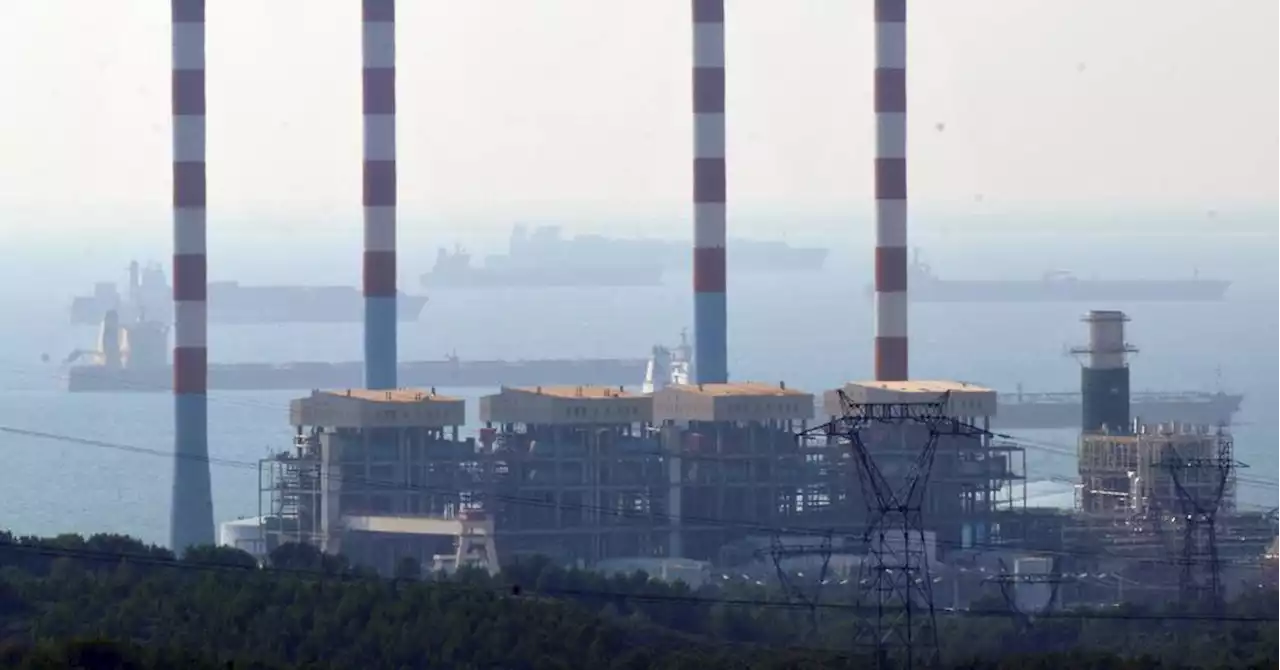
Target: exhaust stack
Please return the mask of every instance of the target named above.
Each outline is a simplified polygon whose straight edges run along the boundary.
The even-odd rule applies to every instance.
[[[694,121],[693,195],[694,203],[694,252],[693,265],[695,342],[694,371],[696,383],[722,383],[727,381],[726,228],[727,211],[725,108],[725,65],[724,0],[692,0],[693,40],[692,90]]]
[[[874,95],[876,122],[875,192],[876,198],[875,309],[876,332],[874,357],[875,379],[879,381],[903,381],[908,379],[907,218],[906,120],[907,116],[906,71],[906,0],[875,0],[875,49],[876,53]]]
[[[365,384],[368,389],[393,389],[397,387],[397,288],[396,235],[397,211],[395,21],[395,0],[362,0],[363,102],[363,196],[364,220],[363,286],[365,303],[365,329],[364,338]]]
[[[172,71],[173,221],[174,250],[172,271],[176,326],[173,359],[175,454],[171,514],[170,546],[177,554],[192,546],[215,543],[208,453],[207,404],[207,344],[206,175],[205,0],[171,0]]]
[[[1072,354],[1086,356],[1081,373],[1082,415],[1081,432],[1099,432],[1104,430],[1122,434],[1131,431],[1130,371],[1127,362],[1127,354],[1137,352],[1136,348],[1125,342],[1125,324],[1129,319],[1123,312],[1110,310],[1093,310],[1081,319],[1089,325],[1090,336],[1088,346],[1072,348]]]

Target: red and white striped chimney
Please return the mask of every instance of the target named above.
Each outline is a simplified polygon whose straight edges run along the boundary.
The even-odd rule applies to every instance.
[[[363,69],[362,79],[364,140],[363,181],[364,230],[363,285],[365,303],[364,350],[366,387],[370,389],[393,389],[397,387],[397,269],[396,246],[397,211],[396,102],[396,0],[362,0],[362,35]]]
[[[692,0],[693,42],[692,98],[694,122],[693,196],[694,204],[694,247],[693,270],[694,306],[694,348],[693,373],[697,383],[723,383],[728,381],[727,358],[726,245],[727,197],[725,106],[725,0]]]
[[[906,0],[875,0],[875,68],[874,101],[876,116],[875,192],[876,196],[875,303],[875,380],[880,381],[900,381],[908,379],[908,328],[907,197]]]
[[[172,75],[171,79],[172,109],[173,264],[172,273],[175,316],[173,363],[175,442],[175,457],[171,509],[171,550],[180,553],[190,546],[215,543],[208,450],[207,389],[206,134],[205,39],[205,0],[171,0]]]

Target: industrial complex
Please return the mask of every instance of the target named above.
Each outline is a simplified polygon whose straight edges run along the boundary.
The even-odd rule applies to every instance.
[[[1103,570],[1125,575],[1127,598],[1164,597],[1171,582],[1185,598],[1210,592],[1215,599],[1232,579],[1228,571],[1257,565],[1274,534],[1266,515],[1237,512],[1234,503],[1237,469],[1228,427],[1176,416],[1154,424],[1133,413],[1123,313],[1090,311],[1075,424],[1081,429],[1076,509],[1036,509],[1027,505],[1026,447],[993,432],[1008,397],[969,382],[912,379],[909,373],[906,130],[906,13],[904,0],[876,0],[876,215],[874,380],[832,380],[833,388],[803,390],[779,381],[730,380],[726,312],[726,185],[724,0],[692,0],[693,236],[694,338],[687,376],[656,372],[646,393],[611,384],[539,385],[504,379],[478,403],[482,428],[468,434],[466,401],[437,392],[439,381],[404,389],[397,354],[395,72],[394,0],[363,0],[365,338],[362,387],[314,390],[290,403],[294,442],[260,463],[260,516],[224,526],[224,541],[262,556],[285,542],[305,542],[387,572],[406,559],[446,572],[465,565],[489,570],[534,553],[581,567],[632,566],[660,575],[752,566],[780,556],[883,568],[894,538],[864,532],[892,515],[903,555],[920,554],[891,567],[913,583],[949,579],[957,606],[972,598],[982,579],[963,577],[1009,561],[1043,577]],[[171,544],[177,549],[214,541],[205,400],[211,373],[206,351],[204,2],[173,0],[174,247],[175,346],[173,356],[176,438]],[[798,436],[848,417],[850,407],[881,408],[895,420],[859,424],[853,439],[801,440]],[[940,414],[916,420],[904,406],[935,406],[957,430],[939,433]],[[893,489],[897,480],[911,482],[905,504]],[[1109,599],[1078,585],[1073,598]],[[865,503],[874,488],[881,507]]]
[[[870,407],[942,402],[946,415],[974,429],[938,438],[920,507],[932,570],[959,580],[963,570],[1005,559],[1028,570],[1038,556],[1056,571],[1144,570],[1129,587],[1130,597],[1164,593],[1185,578],[1178,566],[1212,562],[1222,584],[1255,571],[1274,533],[1269,516],[1235,509],[1236,467],[1227,426],[1142,420],[1131,411],[1123,313],[1097,310],[1086,315],[1091,340],[1080,348],[1082,399],[1075,509],[1032,508],[1026,502],[1026,448],[989,430],[1000,411],[998,393],[972,383],[941,381],[863,381],[814,393],[779,382],[670,382],[660,375],[648,393],[607,386],[507,386],[479,400],[480,429],[466,435],[465,402],[427,389],[314,391],[290,404],[294,445],[260,461],[259,517],[224,525],[222,540],[263,556],[284,542],[308,542],[388,572],[406,558],[445,572],[465,564],[489,569],[536,554],[567,564],[604,569],[621,564],[660,575],[694,566],[693,582],[710,569],[759,570],[772,543],[789,542],[792,559],[823,552],[834,565],[855,566],[868,556],[867,519],[855,455],[847,443],[798,440],[796,436],[841,414],[841,401]],[[903,474],[929,436],[921,426],[874,427],[861,437],[882,472]],[[1060,591],[1091,598],[1083,586]]]
[[[460,544],[466,533],[395,532],[409,518],[431,518],[445,527],[453,519],[483,519],[492,524],[488,538],[500,561],[541,553],[571,564],[590,566],[621,558],[690,559],[715,563],[736,545],[783,527],[794,533],[836,528],[853,535],[863,515],[856,504],[857,478],[849,451],[837,445],[806,445],[795,436],[815,421],[814,395],[779,383],[740,382],[669,385],[648,394],[631,393],[616,387],[508,387],[480,400],[482,428],[477,436],[460,437],[464,402],[423,390],[316,392],[292,402],[290,414],[297,433],[294,446],[261,462],[263,547],[267,551],[284,541],[308,541],[387,568],[408,555],[430,564]],[[941,446],[928,507],[941,543],[986,543],[996,512],[1015,509],[1011,485],[1020,482],[1021,448],[981,439],[959,439]],[[982,387],[944,382],[868,382],[846,384],[846,391],[864,398],[904,401],[947,393],[955,410],[984,421],[995,412],[995,393]]]

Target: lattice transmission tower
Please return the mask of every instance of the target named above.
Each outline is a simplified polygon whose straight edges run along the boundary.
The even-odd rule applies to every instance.
[[[874,653],[877,667],[933,667],[939,663],[938,638],[923,516],[927,486],[939,440],[951,436],[980,439],[989,432],[946,415],[949,394],[929,402],[885,403],[856,403],[840,390],[841,417],[802,433],[802,438],[825,440],[827,444],[847,444],[855,460],[867,517],[862,540],[868,548],[868,560],[862,564],[857,601],[861,619],[854,642],[854,648]]]
[[[1004,560],[1000,559],[1001,572],[997,575],[983,579],[984,583],[990,583],[998,585],[1003,599],[1021,631],[1025,632],[1031,628],[1037,616],[1050,614],[1056,607],[1060,606],[1059,599],[1060,586],[1064,583],[1076,581],[1073,577],[1061,574],[1051,559],[1037,558],[1051,564],[1051,569],[1046,572],[1011,572]],[[1030,594],[1034,596],[1043,595],[1043,603],[1033,602],[1040,599],[1033,597],[1018,597],[1027,591],[1037,587],[1045,587],[1041,593]]]
[[[772,536],[768,555],[773,564],[779,584],[789,602],[801,605],[807,610],[809,640],[817,640],[819,631],[819,607],[828,578],[828,574],[833,548],[833,531],[827,531],[817,538],[817,543],[787,543],[781,533],[776,533]],[[818,556],[819,566],[816,572],[808,577],[799,573],[794,577],[789,573],[785,564],[787,558]]]
[[[1160,464],[1168,470],[1179,507],[1182,533],[1182,550],[1180,560],[1179,597],[1184,607],[1218,611],[1222,604],[1221,563],[1218,549],[1216,524],[1218,512],[1233,501],[1234,475],[1236,469],[1245,465],[1234,460],[1232,436],[1221,425],[1214,436],[1216,440],[1213,455],[1185,458],[1170,448],[1163,456]]]

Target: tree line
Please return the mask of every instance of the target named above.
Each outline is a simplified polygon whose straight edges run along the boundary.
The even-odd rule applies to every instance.
[[[405,561],[391,580],[305,545],[284,544],[273,551],[264,566],[244,551],[218,547],[196,547],[177,558],[168,550],[119,535],[19,537],[0,532],[0,666],[23,668],[286,668],[656,668],[870,668],[865,649],[852,646],[862,612],[854,606],[853,585],[831,585],[817,609],[801,606],[773,587],[737,582],[698,587],[656,581],[641,573],[623,577],[562,568],[542,558],[506,565],[498,575],[463,569],[451,577],[421,574],[417,564]],[[946,668],[1277,668],[1276,590],[1272,586],[1232,602],[1214,616],[1138,607],[1067,611],[1038,619],[1019,616],[996,597],[962,612],[939,612],[937,633]]]

